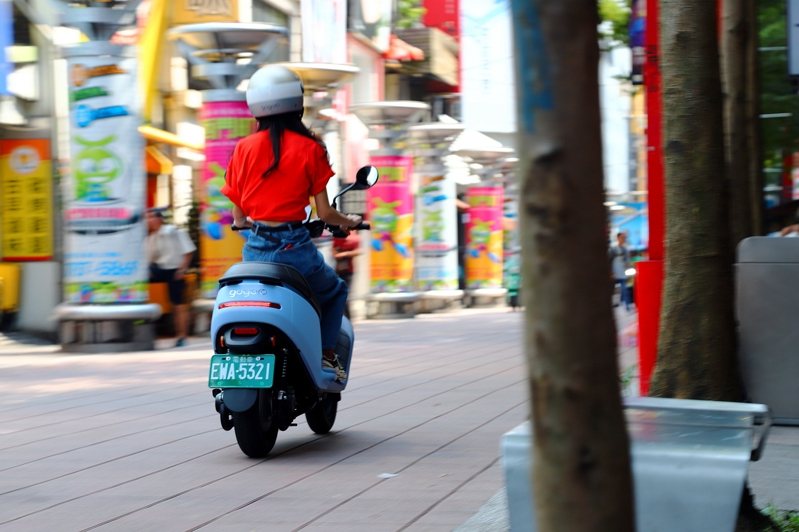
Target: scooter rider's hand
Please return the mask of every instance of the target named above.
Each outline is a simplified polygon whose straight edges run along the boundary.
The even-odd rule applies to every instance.
[[[354,214],[343,214],[351,223],[345,226],[342,224],[341,229],[348,231],[360,224],[363,220],[361,216]]]

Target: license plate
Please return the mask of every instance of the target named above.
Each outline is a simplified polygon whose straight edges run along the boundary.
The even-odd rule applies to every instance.
[[[275,360],[275,354],[250,355],[214,354],[211,359],[209,373],[209,388],[270,388],[273,384]]]

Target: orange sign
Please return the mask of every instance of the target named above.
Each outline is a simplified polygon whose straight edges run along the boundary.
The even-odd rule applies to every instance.
[[[173,4],[172,26],[187,24],[191,24],[207,22],[239,22],[238,4],[238,0],[175,0]]]
[[[0,222],[2,222],[2,256],[4,260],[28,261],[51,260],[53,253],[53,193],[52,186],[53,180],[50,150],[50,141],[46,139],[26,139],[0,141]]]

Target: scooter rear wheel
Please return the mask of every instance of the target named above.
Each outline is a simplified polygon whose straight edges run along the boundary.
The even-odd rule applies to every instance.
[[[250,458],[263,458],[272,450],[277,438],[278,428],[271,413],[264,415],[259,411],[258,403],[246,411],[232,414],[234,430],[237,442],[242,452]]]
[[[327,434],[333,427],[336,417],[339,398],[339,394],[329,393],[319,400],[315,406],[305,413],[306,421],[313,432],[317,434]]]

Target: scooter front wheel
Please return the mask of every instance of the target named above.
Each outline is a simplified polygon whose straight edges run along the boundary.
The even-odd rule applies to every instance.
[[[327,434],[332,428],[336,418],[338,402],[340,398],[338,393],[326,393],[317,403],[314,407],[307,411],[305,415],[307,423],[313,432],[317,434]]]
[[[276,441],[278,430],[278,426],[270,412],[262,412],[259,406],[260,401],[244,412],[232,413],[234,430],[237,443],[244,454],[252,458],[261,458],[266,456],[272,449]]]

